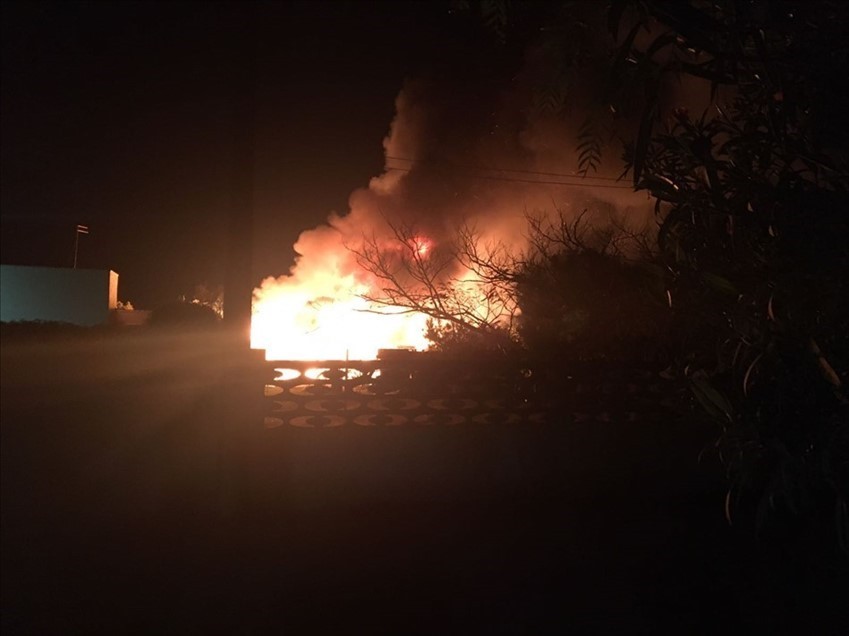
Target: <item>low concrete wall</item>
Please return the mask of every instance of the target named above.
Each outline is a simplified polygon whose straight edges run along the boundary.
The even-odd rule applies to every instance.
[[[118,273],[108,270],[79,269],[1,265],[0,270],[0,322],[31,321],[63,322],[85,326],[104,324],[109,320],[109,311],[117,306]]]

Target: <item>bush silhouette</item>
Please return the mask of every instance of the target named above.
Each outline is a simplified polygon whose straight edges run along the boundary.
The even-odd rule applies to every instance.
[[[150,326],[163,327],[182,327],[205,328],[213,327],[219,324],[221,320],[214,310],[208,306],[197,303],[190,303],[182,301],[174,301],[160,306],[153,310],[150,321]]]

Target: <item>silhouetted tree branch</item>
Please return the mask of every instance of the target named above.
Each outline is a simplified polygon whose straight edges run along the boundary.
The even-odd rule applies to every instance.
[[[503,242],[485,240],[474,226],[462,225],[451,243],[433,247],[411,226],[388,222],[391,240],[368,236],[354,252],[360,266],[378,282],[376,291],[363,296],[377,311],[416,312],[432,318],[431,337],[464,340],[474,334],[479,341],[520,342],[541,347],[572,347],[592,330],[600,335],[586,338],[587,349],[602,347],[606,352],[619,345],[619,336],[627,337],[626,331],[612,328],[624,307],[639,321],[649,315],[635,295],[643,292],[644,275],[625,254],[641,254],[648,244],[646,236],[621,222],[604,228],[594,227],[587,219],[586,211],[570,219],[560,210],[554,217],[527,214],[527,248],[513,251]],[[568,337],[560,325],[571,316],[577,316],[577,311],[587,315],[571,325]],[[605,290],[601,295],[585,292],[595,283]],[[607,329],[607,337],[599,331]]]

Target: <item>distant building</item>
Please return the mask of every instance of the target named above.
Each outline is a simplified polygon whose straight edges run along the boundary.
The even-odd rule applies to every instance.
[[[118,274],[110,270],[79,269],[6,265],[0,265],[0,322],[25,321],[55,321],[87,326],[106,324],[110,318],[110,311],[117,307]]]

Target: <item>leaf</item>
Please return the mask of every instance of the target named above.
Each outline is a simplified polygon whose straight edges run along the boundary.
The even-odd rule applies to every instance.
[[[703,272],[702,277],[706,284],[715,290],[735,298],[739,297],[740,293],[736,287],[727,279],[721,276],[707,272]]]
[[[726,494],[724,508],[725,513],[725,517],[729,524],[729,525],[733,525],[732,521],[731,512],[731,501],[732,493],[730,489],[729,489]]]
[[[480,6],[481,16],[485,26],[496,36],[502,44],[506,41],[508,21],[508,0],[481,0]]]
[[[834,369],[823,355],[818,345],[815,340],[811,339],[810,342],[809,347],[811,351],[817,358],[817,362],[823,377],[826,381],[835,387],[839,388],[842,384],[840,378]]]
[[[763,356],[764,354],[762,351],[752,362],[747,369],[743,379],[743,389],[744,395],[748,396],[749,379],[757,364]]]
[[[674,229],[684,216],[687,210],[682,206],[673,207],[661,224],[658,232],[657,241],[661,250],[665,251],[672,247],[671,243],[674,239]],[[656,213],[660,213],[659,206],[656,206]]]
[[[650,61],[654,54],[663,48],[676,41],[677,35],[672,32],[666,32],[655,39],[646,51],[645,54],[645,60]]]
[[[724,396],[712,386],[705,375],[701,373],[696,373],[691,379],[691,389],[697,399],[701,404],[707,413],[715,419],[726,419],[729,421],[733,421],[733,407],[726,397]]]
[[[735,84],[738,80],[733,76],[716,69],[710,68],[709,63],[699,64],[695,64],[683,62],[680,65],[680,70],[687,74],[706,79],[718,85]]]
[[[673,183],[663,177],[658,177],[653,175],[643,176],[641,182],[637,185],[637,189],[642,189],[649,190],[652,196],[660,200],[675,204],[681,200],[681,196],[678,187]]]
[[[589,118],[584,124],[579,134],[579,140],[582,140],[577,147],[579,153],[578,162],[579,174],[586,177],[590,170],[596,172],[601,160],[602,149],[600,140],[595,130],[594,122]]]
[[[613,38],[617,40],[621,19],[624,11],[630,3],[629,0],[615,0],[608,9],[607,24],[608,29]]]
[[[838,545],[845,554],[849,555],[849,511],[845,500],[842,496],[837,496],[835,502],[835,525],[837,530],[838,540]]]
[[[617,83],[621,80],[622,71],[626,62],[632,51],[634,41],[641,26],[638,22],[631,29],[617,52],[612,65],[610,75],[613,83]]]
[[[644,167],[650,141],[657,112],[657,107],[658,95],[656,90],[650,90],[648,98],[649,100],[644,111],[638,134],[637,140],[635,145],[633,161],[633,181],[635,188],[638,184]]]

